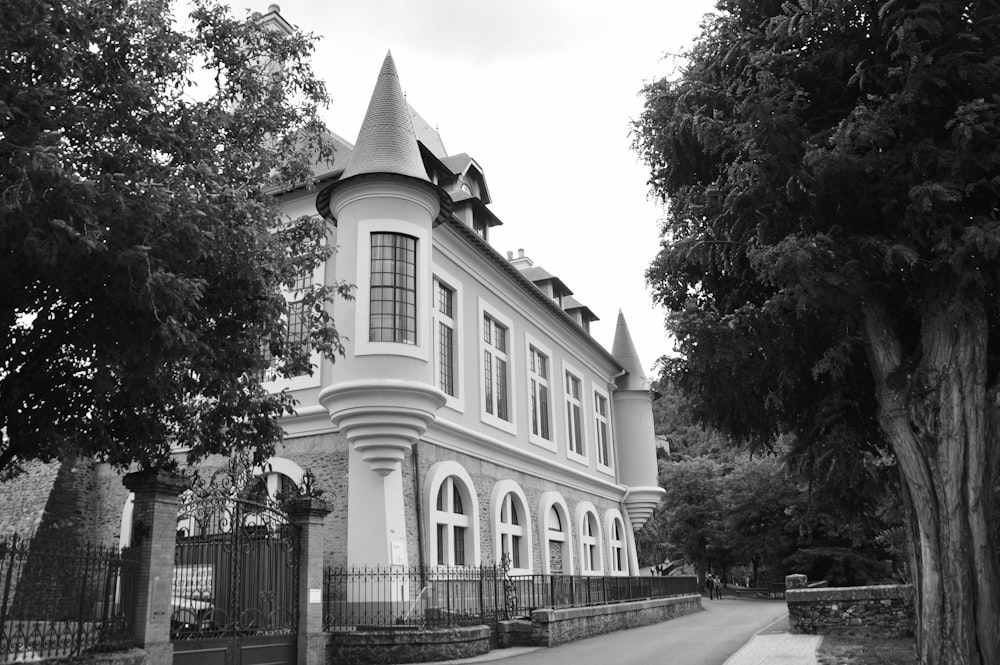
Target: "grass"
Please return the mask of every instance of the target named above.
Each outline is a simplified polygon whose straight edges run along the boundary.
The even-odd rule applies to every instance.
[[[916,658],[915,644],[913,638],[895,638],[875,637],[864,635],[846,635],[825,635],[817,652],[817,658],[820,665],[914,665]]]

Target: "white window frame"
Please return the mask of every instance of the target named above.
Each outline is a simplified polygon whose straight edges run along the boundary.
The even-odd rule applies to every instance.
[[[358,222],[356,251],[357,263],[357,284],[355,301],[354,352],[355,356],[370,355],[388,355],[412,357],[430,362],[432,344],[430,335],[431,309],[428,305],[431,294],[431,281],[425,277],[431,275],[431,240],[428,231],[420,225],[401,220],[387,219],[369,219]],[[406,235],[416,238],[416,344],[379,341],[374,342],[369,340],[371,278],[371,236],[375,233],[386,233]]]
[[[512,319],[499,313],[496,308],[488,306],[480,297],[478,304],[478,352],[480,411],[480,417],[482,422],[512,434],[517,434],[516,395],[515,369],[516,363],[512,361],[517,357]],[[487,315],[506,328],[507,348],[505,352],[507,373],[507,404],[509,421],[501,418],[496,414],[496,401],[492,400],[494,413],[489,413],[486,408],[487,400],[485,385],[484,355],[488,350],[495,359],[496,347],[492,345],[487,345],[484,339],[484,319]]]
[[[449,324],[453,332],[453,387],[455,396],[446,394],[446,406],[458,412],[464,412],[464,388],[465,384],[463,354],[463,332],[459,326],[465,320],[462,315],[462,283],[445,271],[434,265],[433,269],[432,292],[433,308],[432,325],[433,349],[432,353],[435,381],[435,385],[440,388],[438,371],[440,350],[438,337],[440,323]],[[453,291],[453,314],[450,320],[437,309],[437,286],[439,282]]]
[[[614,451],[612,434],[611,411],[611,401],[609,393],[596,385],[594,385],[590,394],[593,400],[592,409],[593,436],[594,448],[597,470],[613,475],[614,471]],[[606,459],[602,459],[601,443],[601,426],[603,422],[606,451]],[[598,408],[598,396],[604,400],[605,414],[601,415]]]
[[[583,373],[569,363],[563,362],[561,376],[563,388],[562,412],[565,425],[567,458],[585,465],[589,465],[588,429],[587,425],[588,419],[586,411],[586,383]],[[573,446],[574,430],[570,415],[572,406],[578,406],[580,413],[578,433],[582,452],[576,451]],[[579,381],[579,398],[572,398],[570,392],[570,383],[567,379],[567,373]]]
[[[620,512],[616,509],[610,509],[605,514],[605,531],[607,535],[607,556],[608,568],[607,575],[612,576],[629,576],[629,570],[628,533],[625,531],[626,527],[625,522]],[[618,526],[620,539],[614,537],[616,524]]]
[[[585,501],[579,503],[576,508],[576,523],[580,556],[580,574],[586,576],[602,576],[604,569],[604,542],[601,523],[596,509],[592,503]]]
[[[438,564],[438,524],[444,524],[452,528],[459,526],[465,526],[465,566],[477,566],[480,562],[479,523],[479,506],[478,497],[471,476],[461,465],[453,461],[443,461],[435,464],[428,470],[425,483],[424,504],[426,508],[428,561],[432,567],[439,568],[454,567],[455,554],[452,539],[446,539],[446,546],[449,550],[444,553],[445,564]],[[452,485],[457,484],[466,512],[461,516],[469,521],[455,520],[455,514],[437,510],[437,496],[443,486],[448,486],[450,481]],[[450,501],[451,496],[450,491],[447,496]]]
[[[560,574],[573,575],[575,568],[571,518],[567,503],[560,493],[555,491],[543,492],[539,500],[537,516],[540,544],[539,549],[542,574],[552,574],[550,550],[550,541],[561,542],[563,569]],[[550,511],[555,511],[560,517],[563,529],[558,531],[553,529],[550,519]]]
[[[541,343],[526,331],[525,336],[525,383],[527,399],[529,441],[533,444],[554,452],[557,450],[557,424],[558,418],[553,417],[554,408],[553,407],[554,386],[553,374],[555,366],[553,355],[550,349]],[[543,381],[548,393],[548,409],[549,439],[534,433],[534,428],[532,404],[535,397],[535,383],[543,380],[531,370],[531,354],[533,348],[546,357],[548,366],[548,377]]]
[[[491,496],[491,512],[494,537],[493,541],[494,559],[497,563],[501,563],[504,552],[514,552],[515,537],[519,539],[517,549],[520,566],[515,567],[512,553],[509,574],[531,574],[533,570],[532,553],[532,538],[531,519],[526,496],[522,488],[513,480],[505,479],[495,483]],[[521,518],[521,524],[512,524],[509,518],[509,512],[512,507],[517,510]]]

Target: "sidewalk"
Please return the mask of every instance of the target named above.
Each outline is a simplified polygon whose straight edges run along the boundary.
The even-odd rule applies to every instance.
[[[818,665],[816,652],[823,637],[814,635],[796,635],[789,632],[787,615],[762,629],[726,661],[723,665]]]

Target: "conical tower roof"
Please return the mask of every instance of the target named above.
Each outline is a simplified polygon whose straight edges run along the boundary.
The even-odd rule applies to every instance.
[[[622,390],[649,390],[648,382],[622,311],[619,310],[612,350],[612,355],[627,373],[618,380],[618,388]]]
[[[391,53],[388,51],[382,66],[352,156],[345,169],[342,180],[361,174],[386,173],[408,176],[429,182],[420,154],[409,109],[399,79]]]

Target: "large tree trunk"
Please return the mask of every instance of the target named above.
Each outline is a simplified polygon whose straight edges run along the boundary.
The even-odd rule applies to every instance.
[[[987,326],[984,308],[954,292],[942,292],[927,301],[921,313],[920,348],[913,357],[905,356],[895,323],[882,303],[870,302],[864,306],[864,331],[870,364],[876,380],[880,424],[897,457],[915,519],[911,539],[916,561],[917,650],[921,665],[995,665],[1000,663],[1000,571],[997,558],[997,536],[992,529],[992,501],[998,465],[995,423],[998,410],[996,390],[987,390]]]

